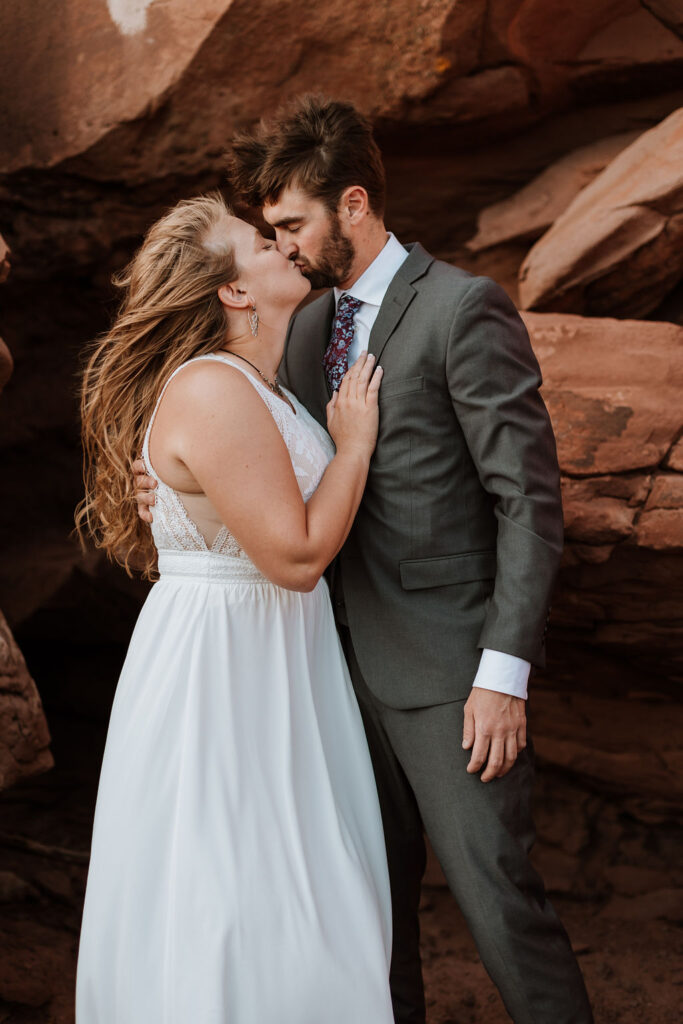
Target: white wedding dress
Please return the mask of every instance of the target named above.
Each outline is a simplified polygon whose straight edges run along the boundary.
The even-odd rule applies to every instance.
[[[177,495],[155,475],[149,459],[150,422],[143,450],[148,469],[158,481],[153,530],[161,572],[139,615],[115,696],[99,784],[77,970],[76,1015],[78,1024],[393,1024],[388,978],[391,938],[390,890],[378,799],[362,722],[334,625],[327,585],[322,579],[311,593],[292,592],[268,582],[224,527],[209,547]],[[292,395],[295,413],[235,361],[213,354],[246,375],[269,408],[287,445],[304,500],[311,498],[334,451],[328,435]]]

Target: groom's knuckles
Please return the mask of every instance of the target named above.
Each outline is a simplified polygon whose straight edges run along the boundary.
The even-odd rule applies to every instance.
[[[493,760],[499,769],[502,766],[505,760],[505,739],[501,737],[497,737],[491,747],[491,752],[489,755],[489,761]]]
[[[516,739],[513,735],[506,738],[505,745],[505,755],[503,764],[499,772],[497,777],[502,777],[510,771],[516,760],[518,751],[517,746]]]
[[[480,777],[483,782],[487,782],[497,777],[504,767],[505,761],[505,742],[500,736],[493,736],[491,740],[490,747],[486,761],[485,769]]]
[[[472,752],[472,755],[468,767],[469,771],[475,772],[480,770],[486,760],[489,747],[489,741],[480,735],[477,735]]]

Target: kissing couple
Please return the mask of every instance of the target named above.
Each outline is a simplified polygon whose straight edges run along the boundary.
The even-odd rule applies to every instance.
[[[511,1018],[517,1024],[589,1024],[592,1014],[570,942],[530,861],[533,762],[524,713],[530,667],[543,667],[546,624],[563,542],[559,470],[551,423],[539,390],[541,374],[520,316],[497,283],[432,258],[419,243],[404,246],[384,225],[385,173],[370,124],[351,104],[305,97],[233,142],[230,173],[235,194],[261,212],[275,239],[235,216],[217,193],[181,202],[152,226],[119,283],[124,299],[111,329],[92,346],[82,379],[86,495],[76,520],[120,564],[159,573],[137,621],[114,700],[99,785],[77,971],[77,1024],[424,1024],[426,1015],[419,949],[418,907],[427,835]],[[294,315],[312,287],[329,289]]]

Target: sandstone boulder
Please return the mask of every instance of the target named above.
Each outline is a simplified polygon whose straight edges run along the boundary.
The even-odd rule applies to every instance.
[[[562,0],[437,0],[372,4],[334,0],[307,10],[304,24],[293,6],[280,0],[95,0],[87,5],[69,1],[47,0],[38,23],[20,4],[6,5],[0,13],[0,92],[12,99],[0,110],[0,212],[13,245],[34,269],[44,264],[61,273],[67,260],[104,284],[151,221],[175,199],[224,183],[225,150],[234,128],[250,125],[281,102],[306,90],[354,100],[375,122],[386,157],[391,188],[390,224],[406,241],[418,237],[438,255],[451,254],[472,232],[477,210],[509,194],[567,152],[615,133],[648,128],[683,103],[683,60],[675,32],[636,0],[583,0],[569,12]],[[656,37],[660,43],[643,51],[640,41]],[[624,78],[638,83],[637,91],[625,89]]]
[[[0,391],[9,379],[11,375],[13,367],[13,362],[11,354],[4,341],[0,337]]]
[[[0,64],[4,95],[13,99],[6,105],[0,147],[0,166],[5,171],[26,166],[49,166],[90,147],[117,124],[133,121],[160,104],[221,17],[230,7],[233,0],[171,0],[162,4],[153,0],[94,0],[86,5],[73,0],[43,0],[39,17],[24,5],[10,4],[0,8]]]
[[[678,439],[683,420],[680,396],[683,385],[683,328],[673,324],[582,317],[571,315],[523,313],[544,377],[543,393],[553,421],[562,471],[572,477],[590,477],[622,473],[656,472]]]
[[[683,472],[683,436],[673,447],[666,460],[666,465],[672,469]]]
[[[683,669],[683,482],[680,435],[683,424],[680,396],[683,385],[683,328],[673,324],[584,318],[572,315],[524,313],[524,317],[544,376],[543,395],[553,422],[561,468],[565,525],[565,551],[550,622],[558,636],[569,636],[580,645],[639,659],[649,669],[654,662],[662,673],[680,674]]]
[[[642,513],[638,520],[635,531],[635,541],[639,546],[664,551],[683,551],[683,475],[675,474],[661,473],[655,477]]]
[[[10,378],[13,368],[13,362],[11,354],[4,341],[0,337],[0,392]],[[1,235],[0,238],[0,284],[6,280],[9,273],[10,266],[9,255],[9,249]]]
[[[573,151],[552,164],[523,188],[507,199],[483,209],[478,216],[476,235],[466,243],[467,249],[473,253],[509,242],[534,240],[544,233],[567,208],[581,190],[585,187],[624,149],[638,137],[639,132],[630,132],[608,137]]]
[[[649,702],[631,699],[623,692],[617,700],[604,697],[591,697],[580,685],[575,692],[554,692],[544,687],[534,687],[532,710],[536,753],[547,763],[590,781],[593,787],[608,793],[618,793],[650,800],[665,800],[673,807],[679,806],[683,796],[683,777],[678,763],[683,746],[683,708],[672,702]]]
[[[552,110],[592,93],[617,100],[626,80],[637,80],[641,92],[657,92],[680,85],[683,49],[670,16],[636,0],[579,0],[568,13],[563,0],[422,0],[417,6],[404,0],[390,5],[336,0],[308,9],[304,27],[298,11],[289,3],[244,0],[94,0],[88,5],[68,0],[68,18],[61,0],[46,0],[38,21],[19,5],[7,5],[0,14],[0,64],[3,92],[11,97],[0,137],[0,171],[54,166],[71,157],[87,154],[90,171],[97,177],[142,181],[219,165],[225,144],[235,126],[251,122],[277,102],[308,89],[351,98],[373,117],[400,124],[496,125],[503,129],[538,120]]]
[[[0,789],[5,788],[24,776],[47,770],[53,766],[53,760],[49,749],[50,737],[35,683],[28,672],[25,662],[4,618],[0,612]]]
[[[4,283],[8,276],[11,264],[10,263],[10,251],[8,246],[0,234],[0,283]]]
[[[50,738],[37,689],[4,617],[0,611],[0,790],[23,776],[46,770],[53,764],[49,746]],[[12,357],[5,343],[0,338],[0,392],[10,376],[13,368]],[[0,235],[0,283],[4,282],[9,272],[9,249]]]
[[[683,10],[678,0],[642,0],[642,4],[664,24],[666,25],[681,38],[683,38]]]
[[[642,317],[657,306],[683,275],[683,107],[642,135],[611,162],[607,168],[579,194],[550,230],[532,247],[519,271],[519,296],[523,308],[627,317]]]

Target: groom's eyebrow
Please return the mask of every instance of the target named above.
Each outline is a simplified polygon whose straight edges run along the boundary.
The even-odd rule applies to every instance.
[[[284,217],[272,222],[271,226],[276,228],[281,227],[287,227],[294,223],[299,222],[303,219],[300,215],[298,216],[294,216]]]

